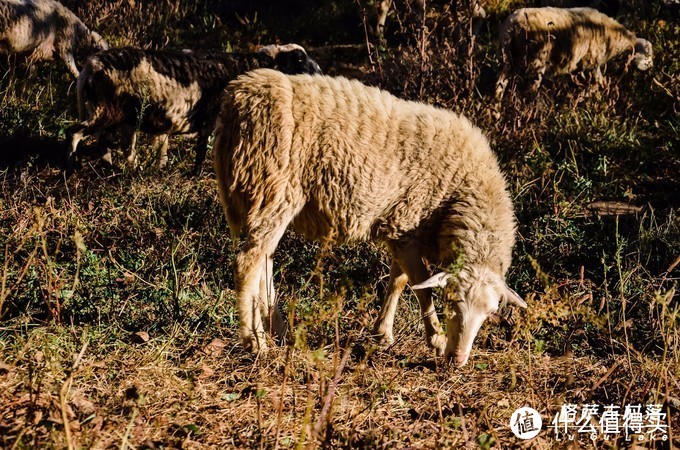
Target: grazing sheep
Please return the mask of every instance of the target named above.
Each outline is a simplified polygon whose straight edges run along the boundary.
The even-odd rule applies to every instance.
[[[136,48],[119,48],[102,52],[89,58],[78,80],[77,89],[79,113],[82,123],[70,127],[71,145],[69,160],[74,156],[79,141],[85,136],[111,129],[118,130],[123,137],[123,145],[129,148],[128,162],[134,166],[136,162],[136,130],[156,135],[198,133],[194,171],[199,172],[206,153],[208,138],[213,129],[221,101],[221,95],[230,80],[249,70],[262,67],[274,68],[287,73],[321,73],[319,66],[298,44],[265,46],[255,53],[205,53],[144,50]],[[167,161],[167,135],[156,138],[158,146],[158,164],[161,168]],[[104,157],[110,161],[110,152]]]
[[[109,48],[106,42],[98,33],[89,30],[68,8],[53,0],[0,0],[0,53],[31,53],[30,60],[52,60],[55,55],[60,58],[72,74],[77,77],[79,73],[73,53],[80,52],[87,55]]]
[[[448,111],[422,104],[400,100],[387,93],[344,78],[305,75],[289,76],[263,68],[243,75],[229,84],[216,129],[214,161],[220,196],[233,236],[246,235],[236,261],[236,286],[241,338],[245,347],[254,351],[266,349],[264,327],[281,336],[286,332],[274,296],[272,255],[287,227],[309,238],[336,242],[372,240],[384,242],[393,257],[388,292],[373,334],[387,343],[393,339],[392,325],[398,299],[408,280],[421,284],[417,292],[428,344],[441,353],[446,345],[446,354],[460,366],[466,363],[474,339],[483,321],[504,302],[527,306],[503,281],[509,266],[515,238],[515,222],[511,200],[494,155],[481,131],[466,119]],[[452,304],[453,315],[448,322],[448,339],[443,337],[431,297],[431,287],[446,282],[448,276],[440,273],[428,281],[427,263],[447,266],[461,257],[463,268],[452,280],[460,300]]]
[[[540,7],[554,7],[563,8],[586,7],[595,9],[611,17],[616,17],[618,14],[621,7],[621,3],[620,0],[534,0],[533,5],[531,6]]]
[[[632,52],[632,61],[638,69],[644,71],[652,66],[652,46],[649,41],[638,38],[617,21],[591,8],[578,8],[564,9],[548,7],[544,8],[525,8],[516,11],[507,18],[501,27],[500,38],[500,51],[503,67],[496,86],[496,99],[501,99],[511,73],[526,74],[536,78],[532,88],[536,92],[543,76],[566,74],[579,70],[595,70],[596,81],[601,84],[603,80],[601,66],[611,59],[626,52]]]

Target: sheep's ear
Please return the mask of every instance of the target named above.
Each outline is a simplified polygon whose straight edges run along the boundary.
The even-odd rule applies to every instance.
[[[265,46],[261,47],[258,51],[258,53],[262,53],[267,55],[273,58],[279,53],[280,49],[281,48],[277,45],[276,44],[272,44]]]
[[[423,282],[410,287],[414,290],[416,290],[437,287],[445,287],[449,278],[452,276],[445,272],[440,272]]]
[[[511,305],[514,305],[526,309],[527,305],[525,301],[512,289],[506,285],[504,287],[504,292],[502,295],[504,301]]]

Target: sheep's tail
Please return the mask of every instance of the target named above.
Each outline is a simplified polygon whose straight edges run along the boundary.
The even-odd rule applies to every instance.
[[[233,239],[240,235],[241,221],[239,216],[240,211],[232,205],[230,208],[230,196],[229,191],[232,178],[230,164],[232,155],[239,145],[241,140],[239,122],[239,113],[234,101],[232,92],[228,90],[224,97],[220,115],[217,121],[215,131],[215,140],[213,148],[213,161],[217,182],[220,200],[224,209]]]

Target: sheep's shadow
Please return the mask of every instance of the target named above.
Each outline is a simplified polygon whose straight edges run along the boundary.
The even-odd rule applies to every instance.
[[[0,136],[0,169],[19,169],[29,165],[38,168],[52,167],[64,170],[67,169],[67,154],[69,146],[67,140],[54,137],[38,136],[22,133],[9,136]],[[80,144],[77,155],[90,156],[96,156],[101,154],[101,150],[94,145]]]
[[[18,168],[26,166],[30,161],[39,167],[50,166],[61,168],[65,167],[66,159],[66,143],[53,137],[32,136],[25,134],[17,134],[10,136],[0,136],[0,168]]]

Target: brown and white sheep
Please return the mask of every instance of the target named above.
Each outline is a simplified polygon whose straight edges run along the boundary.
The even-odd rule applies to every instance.
[[[167,160],[167,135],[198,133],[194,171],[199,171],[206,154],[208,139],[213,129],[220,105],[222,93],[230,80],[249,70],[262,67],[274,68],[289,73],[321,73],[319,66],[298,44],[265,46],[257,52],[241,53],[213,53],[186,51],[157,51],[129,47],[107,50],[89,58],[78,80],[77,89],[79,114],[82,123],[69,128],[68,133],[71,137],[70,161],[76,151],[78,143],[84,136],[108,130],[118,130],[123,137],[123,145],[129,149],[128,162],[134,166],[136,159],[136,130],[159,136],[158,165],[162,167]],[[110,161],[110,152],[104,157]]]
[[[247,349],[254,351],[266,349],[265,327],[280,335],[286,332],[274,296],[272,256],[287,227],[309,238],[339,242],[369,240],[384,242],[393,257],[388,292],[373,333],[380,339],[390,342],[397,301],[407,282],[422,283],[417,292],[428,344],[461,365],[467,362],[474,339],[483,321],[504,302],[527,306],[504,282],[515,239],[515,220],[511,201],[503,175],[484,135],[466,119],[449,111],[414,102],[400,100],[386,92],[343,78],[304,75],[288,76],[271,70],[261,69],[247,73],[229,84],[218,122],[213,157],[221,201],[233,236],[245,235],[236,262],[236,292],[242,342]],[[447,340],[443,335],[431,296],[431,287],[446,281],[449,276],[438,274],[428,281],[427,263],[446,266],[460,259],[464,267],[449,281],[458,296],[451,306]]]
[[[632,62],[640,70],[644,71],[652,66],[652,46],[649,41],[638,38],[617,21],[591,8],[523,8],[512,13],[502,24],[500,34],[500,52],[503,68],[496,85],[496,99],[501,99],[512,74],[520,74],[535,78],[532,89],[537,91],[544,76],[567,74],[581,70],[594,70],[597,82],[602,83],[603,79],[601,67],[614,57],[628,52],[632,54]]]
[[[108,48],[106,41],[98,34],[88,29],[79,18],[67,8],[55,0],[0,0],[0,54],[25,53],[30,53],[30,60],[52,60],[56,55],[76,78],[80,74],[76,64],[74,53],[81,52],[86,55]]]

